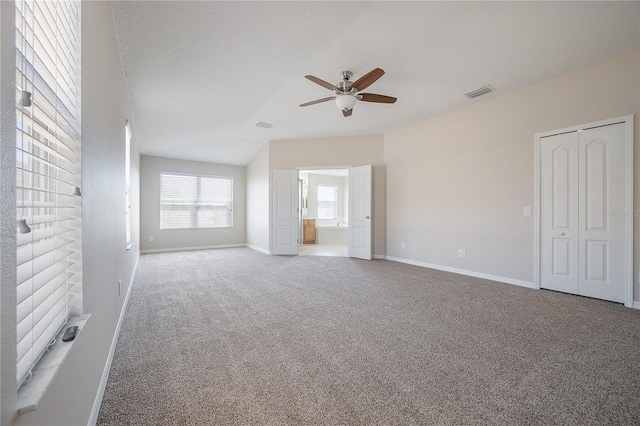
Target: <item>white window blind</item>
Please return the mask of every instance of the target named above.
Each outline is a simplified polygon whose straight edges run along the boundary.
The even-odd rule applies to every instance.
[[[125,225],[125,233],[126,247],[128,250],[131,246],[131,175],[131,138],[132,136],[128,120],[125,125],[125,209],[126,207],[125,216],[126,220]]]
[[[214,177],[194,175],[184,175],[161,173],[161,229],[179,229],[229,227],[233,227],[233,179],[225,177]]]
[[[317,185],[318,211],[317,218],[337,218],[337,186],[321,185]]]
[[[16,125],[17,171],[17,221],[25,220],[30,230],[20,227],[17,236],[17,380],[20,385],[62,327],[71,313],[81,312],[79,292],[81,287],[81,203],[79,195],[80,174],[79,73],[79,33],[80,1],[32,1],[16,0],[16,95],[17,121]]]

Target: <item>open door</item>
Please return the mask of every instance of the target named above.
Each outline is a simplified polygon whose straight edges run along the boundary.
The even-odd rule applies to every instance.
[[[372,178],[372,166],[370,165],[349,168],[349,213],[348,224],[349,228],[348,239],[348,253],[349,257],[371,260],[372,256],[371,241],[371,220],[372,200],[371,196]]]
[[[272,179],[272,193],[271,236],[271,253],[275,255],[298,255],[298,172],[295,170],[273,170]]]

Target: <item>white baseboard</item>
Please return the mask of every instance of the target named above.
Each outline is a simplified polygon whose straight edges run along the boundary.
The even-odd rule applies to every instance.
[[[640,311],[640,301],[634,301],[633,304],[633,308],[635,309],[639,309]]]
[[[460,269],[421,262],[407,259],[385,256],[386,259],[389,260],[422,267],[444,271],[455,273],[463,275],[495,281],[519,286],[528,288],[535,289],[534,283],[526,281],[509,278]]]
[[[147,249],[139,251],[142,254],[155,253],[168,252],[185,251],[200,250],[217,249],[222,248],[226,248],[245,247],[246,245],[244,242],[239,244],[233,244],[215,245],[203,246],[181,247],[170,248],[154,249]]]
[[[247,247],[252,249],[253,250],[269,255],[271,253],[267,250],[250,244],[246,244]]]
[[[371,257],[374,259],[386,259],[386,256],[385,255],[375,254]]]
[[[89,419],[88,426],[93,426],[96,424],[107,383],[115,350],[124,316],[128,305],[129,299],[133,287],[133,283],[137,270],[139,258],[139,255],[136,260],[127,292],[119,317],[110,348],[107,360],[104,368],[99,386],[98,392],[95,398],[91,414]]]

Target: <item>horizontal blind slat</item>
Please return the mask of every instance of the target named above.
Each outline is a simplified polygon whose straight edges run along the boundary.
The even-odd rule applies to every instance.
[[[51,250],[32,257],[32,259],[18,265],[17,270],[17,284],[19,285],[31,278],[54,266],[57,259],[63,260],[68,258],[74,251],[64,248],[55,248],[55,241],[52,240],[49,244],[45,245],[44,249],[48,249],[51,245]]]
[[[73,231],[73,229],[69,227],[55,226],[57,227],[46,227],[35,229],[31,232],[27,234],[18,234],[17,239],[18,239],[17,244],[18,247],[35,242],[58,235],[62,235]]]

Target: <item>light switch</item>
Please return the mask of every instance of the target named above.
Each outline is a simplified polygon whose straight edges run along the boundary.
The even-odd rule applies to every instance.
[[[530,216],[531,214],[531,208],[529,206],[525,206],[523,209],[523,214],[526,216]]]

